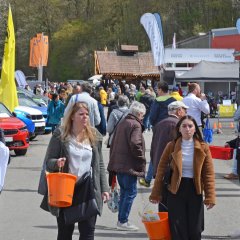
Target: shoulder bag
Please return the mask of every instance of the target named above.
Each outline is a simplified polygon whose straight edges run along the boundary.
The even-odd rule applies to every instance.
[[[112,183],[110,189],[110,198],[107,203],[108,207],[113,213],[118,212],[119,208],[120,195],[119,190],[117,186],[117,181],[116,176],[115,174],[112,178]]]
[[[62,208],[63,213],[65,222],[66,226],[67,225],[86,220],[93,216],[100,214],[95,197],[93,182],[91,175],[91,174],[90,170],[89,172],[85,173],[78,181],[75,186],[73,198],[72,206],[66,208]]]

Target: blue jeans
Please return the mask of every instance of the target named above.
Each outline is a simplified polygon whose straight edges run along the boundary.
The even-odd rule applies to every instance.
[[[149,121],[150,117],[150,112],[146,113],[144,116],[143,123],[145,130],[149,130],[150,132],[151,128],[150,119]]]
[[[124,223],[128,222],[128,219],[131,209],[135,196],[136,198],[137,192],[137,178],[138,177],[123,173],[117,173],[117,178],[120,188],[120,198],[119,205],[118,220],[120,223]]]
[[[151,159],[148,167],[148,169],[147,174],[145,178],[145,180],[147,183],[151,183],[151,181],[153,177],[153,165]]]

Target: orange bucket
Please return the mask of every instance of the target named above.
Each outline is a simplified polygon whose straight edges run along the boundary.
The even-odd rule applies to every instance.
[[[72,200],[74,191],[74,187],[76,182],[77,177],[71,174],[66,173],[62,173],[58,172],[60,173],[50,173],[46,175],[48,188],[48,202],[50,206],[59,207],[68,207],[72,205]]]
[[[159,212],[158,214],[160,218],[160,220],[151,222],[149,221],[143,221],[144,224],[149,238],[151,240],[171,240],[171,236],[169,227],[168,216],[168,212]]]

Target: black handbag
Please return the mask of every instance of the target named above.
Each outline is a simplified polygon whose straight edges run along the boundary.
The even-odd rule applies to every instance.
[[[89,218],[98,215],[96,214],[100,214],[95,197],[93,182],[91,176],[91,174],[92,173],[88,172],[82,176],[78,181],[75,186],[73,198],[72,206],[66,208],[62,208],[63,213],[66,226],[67,225],[72,224],[89,219]]]
[[[169,162],[165,171],[164,178],[163,177],[163,182],[164,186],[168,187],[167,186],[171,183],[172,170],[170,166],[170,163],[172,162]]]

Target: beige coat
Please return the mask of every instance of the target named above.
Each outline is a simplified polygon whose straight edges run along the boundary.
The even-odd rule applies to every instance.
[[[211,204],[215,204],[215,179],[213,162],[209,148],[207,144],[194,139],[194,159],[193,166],[194,176],[193,178],[196,190],[196,194],[202,194],[204,191],[205,198],[204,202],[206,205]],[[150,195],[149,199],[152,200],[161,201],[162,197],[163,179],[166,167],[169,161],[170,154],[172,156],[171,167],[173,171],[171,179],[171,183],[169,184],[168,189],[172,194],[176,194],[180,185],[181,180],[182,176],[182,155],[181,144],[182,140],[180,137],[176,142],[172,141],[166,147],[163,153],[158,166],[157,173],[151,195]]]

